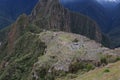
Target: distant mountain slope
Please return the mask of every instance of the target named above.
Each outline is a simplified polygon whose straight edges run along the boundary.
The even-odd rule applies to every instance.
[[[31,11],[37,2],[39,0],[11,0],[13,1],[7,0],[0,0],[0,28],[6,27],[7,26],[16,20],[17,17],[23,13],[30,14],[31,12]]]
[[[112,47],[119,47],[120,45],[120,26],[116,27],[111,29],[113,30],[109,30],[111,31],[107,34],[109,35],[112,42],[111,48]]]
[[[120,4],[119,4],[115,7],[114,12],[115,13],[111,13],[114,15],[111,26],[110,25],[110,29],[108,33],[108,34],[110,37],[112,42],[112,46],[115,47],[119,47],[120,45]]]
[[[109,22],[110,20],[109,16],[111,15],[107,14],[108,13],[106,9],[99,3],[95,0],[76,0],[78,1],[73,1],[64,3],[64,2],[61,1],[63,5],[67,8],[68,8],[73,11],[78,12],[79,12],[90,17],[96,21],[99,25],[101,27],[102,31],[106,32],[108,29]]]

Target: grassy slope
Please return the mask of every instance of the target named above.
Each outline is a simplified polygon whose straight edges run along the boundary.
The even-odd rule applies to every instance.
[[[94,70],[89,72],[82,75],[78,74],[80,75],[76,75],[77,77],[78,78],[71,79],[67,79],[63,78],[65,79],[61,78],[63,79],[57,79],[60,80],[119,80],[120,78],[120,61],[118,61],[118,62],[110,64],[106,66],[101,68],[97,68]]]
[[[100,80],[119,80],[120,78],[120,70],[119,72],[120,68],[120,64],[119,66],[120,62],[116,62],[118,63],[110,64],[107,66],[103,68],[97,69],[94,70],[89,72],[90,73],[85,74],[82,76],[76,79],[76,80],[89,80],[87,79],[91,80],[95,80],[93,79]],[[107,68],[111,71],[107,73],[106,72],[104,72],[106,68],[107,69]],[[89,76],[86,76],[87,75]],[[80,78],[81,78],[82,79],[80,79]]]

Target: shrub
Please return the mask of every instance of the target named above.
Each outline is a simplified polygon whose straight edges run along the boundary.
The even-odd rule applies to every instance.
[[[77,72],[79,69],[83,70],[84,68],[84,63],[76,62],[75,62],[71,64],[70,67],[70,72],[73,73]]]
[[[72,64],[71,63],[70,70],[71,73],[75,73],[79,70],[84,71],[89,71],[95,68],[95,67],[92,63],[80,62],[76,62]]]
[[[118,57],[117,56],[116,61],[120,61],[120,57]]]
[[[94,65],[92,64],[87,64],[86,66],[86,70],[89,71],[93,69],[94,69]]]
[[[109,69],[105,69],[104,72],[107,73],[111,71]]]

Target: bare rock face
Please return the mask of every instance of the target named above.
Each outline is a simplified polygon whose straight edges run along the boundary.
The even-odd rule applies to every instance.
[[[36,22],[36,23],[39,27],[41,24],[42,28],[47,29],[53,29],[65,31],[70,32],[70,13],[60,5],[58,0],[40,0],[38,4],[36,6],[31,15],[31,19]]]
[[[71,12],[63,7],[60,3],[59,5],[59,0],[40,0],[38,4],[36,6],[32,12],[32,14],[30,16],[30,20],[35,23],[42,28],[47,29],[60,30],[64,31],[71,32],[84,35],[90,38],[100,42],[102,39],[101,33],[99,28],[98,27],[98,26],[94,21],[87,17],[83,15]]]

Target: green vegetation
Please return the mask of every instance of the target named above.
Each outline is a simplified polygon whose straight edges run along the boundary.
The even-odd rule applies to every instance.
[[[102,64],[107,64],[108,62],[106,57],[101,57],[101,59],[100,59]]]
[[[89,71],[94,69],[96,67],[94,65],[89,63],[89,64],[86,65],[86,70]]]
[[[109,69],[105,69],[104,72],[107,73],[111,71]]]
[[[4,61],[6,65],[7,63],[7,66],[4,65],[4,68],[3,66],[0,72],[0,80],[27,80],[27,79],[29,76],[32,70],[33,64],[37,61],[39,56],[43,55],[44,51],[46,47],[45,44],[38,39],[37,40],[37,36],[34,36],[36,35],[29,33],[27,33],[21,37],[16,41],[15,45],[15,49],[13,53],[8,55],[9,56],[4,57]]]
[[[117,56],[116,61],[120,61],[120,57],[118,57]]]
[[[92,63],[82,62],[75,62],[73,63],[72,63],[70,67],[70,71],[71,73],[75,73],[80,70],[82,71],[86,71],[84,72],[89,71],[95,68],[95,67]]]

